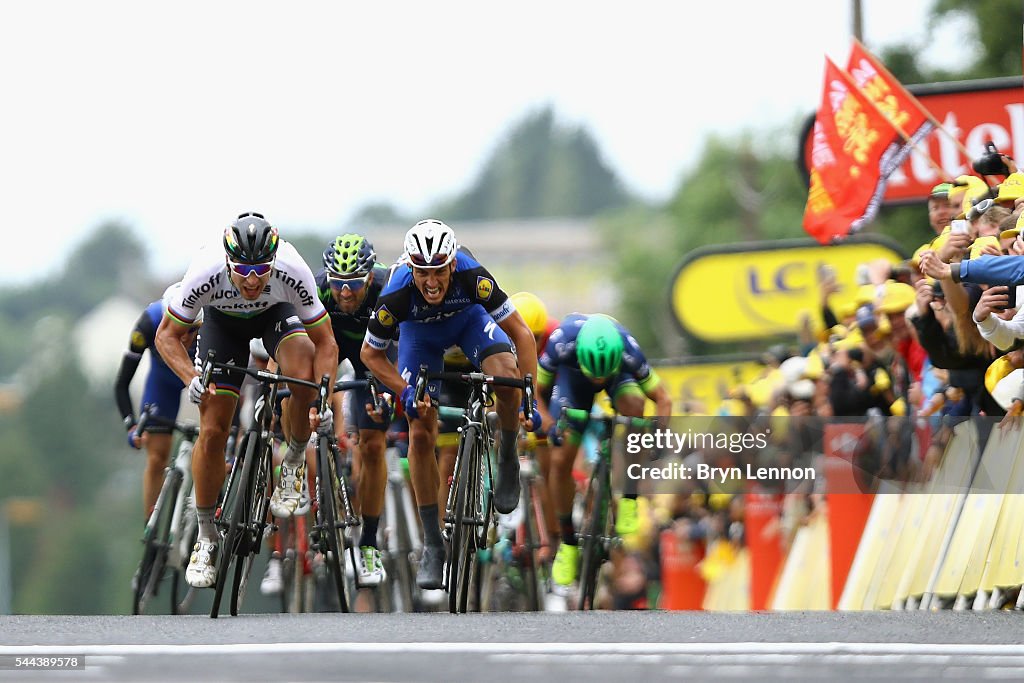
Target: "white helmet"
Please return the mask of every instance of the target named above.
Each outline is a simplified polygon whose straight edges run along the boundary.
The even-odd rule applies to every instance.
[[[168,308],[171,301],[178,297],[179,293],[184,284],[180,281],[169,286],[162,295],[161,300],[163,312],[166,314]],[[197,313],[192,323],[193,327],[201,325],[204,319],[204,313],[201,307]]]
[[[428,219],[416,223],[407,233],[405,239],[405,252],[402,259],[410,265],[422,268],[439,268],[448,264],[455,258],[458,247],[453,230],[443,222],[433,219]]]

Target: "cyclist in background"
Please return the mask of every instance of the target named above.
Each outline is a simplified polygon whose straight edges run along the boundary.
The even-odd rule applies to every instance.
[[[162,298],[149,304],[135,324],[130,336],[128,349],[124,351],[115,383],[115,398],[127,431],[129,445],[136,449],[146,446],[147,459],[142,488],[144,512],[143,522],[148,520],[160,491],[169,461],[173,429],[162,421],[173,423],[178,415],[181,395],[184,385],[179,377],[168,367],[155,347],[155,336],[169,299],[181,286],[180,282],[172,285],[166,290]],[[137,431],[137,420],[133,409],[129,387],[146,350],[150,350],[150,366],[145,382],[141,405],[150,407],[151,415],[160,418],[162,423],[149,422],[144,428],[144,434]],[[203,313],[201,308],[181,339],[189,354],[194,354],[197,334],[203,319]]]
[[[323,268],[315,275],[319,296],[329,314],[335,339],[339,349],[338,363],[350,361],[356,380],[365,378],[368,370],[359,356],[370,318],[382,290],[388,282],[389,268],[377,263],[374,245],[364,236],[355,232],[339,236],[329,243],[323,254]],[[357,495],[362,515],[359,562],[357,567],[360,585],[372,586],[380,584],[386,578],[377,539],[379,520],[383,508],[387,477],[385,458],[386,440],[385,435],[391,415],[375,413],[369,389],[359,389],[351,392],[349,425],[357,434],[354,451],[354,461],[357,473]],[[339,442],[345,442],[345,420],[338,420],[335,425]],[[335,414],[340,414],[342,395],[334,395]]]
[[[216,361],[242,366],[248,362],[250,340],[259,336],[283,374],[313,382],[325,374],[333,381],[337,367],[337,349],[327,312],[317,296],[313,273],[292,245],[279,239],[278,232],[261,214],[241,214],[224,232],[219,244],[209,244],[200,250],[185,274],[181,291],[173,297],[157,332],[156,344],[166,363],[189,387],[189,399],[200,406],[200,433],[192,456],[199,535],[186,572],[186,579],[193,587],[209,587],[215,580],[219,536],[214,523],[215,506],[225,473],[222,459],[243,376],[240,371],[213,370],[211,385],[204,388],[198,370],[210,349],[216,351]],[[310,503],[305,473],[305,447],[312,429],[306,408],[314,399],[316,390],[301,386],[290,386],[294,398],[288,416],[293,431],[281,468],[280,478],[270,501],[271,512],[279,518],[307,512]],[[180,342],[204,305],[207,310],[194,364]],[[329,421],[332,417],[329,410],[321,418]]]
[[[543,354],[549,337],[559,326],[559,321],[549,316],[547,308],[540,298],[529,292],[519,292],[509,297],[535,337],[538,358]],[[538,434],[528,434],[528,440],[533,441],[534,458],[539,467],[541,475],[545,482],[549,482],[550,466],[550,446],[546,433],[542,431]],[[550,493],[550,487],[544,487],[540,499],[545,521],[550,538],[558,538],[559,528]]]
[[[379,298],[363,344],[361,356],[374,375],[399,396],[409,422],[409,460],[411,477],[426,538],[416,581],[423,590],[441,588],[445,553],[439,522],[438,495],[440,481],[435,453],[438,383],[430,380],[424,400],[416,402],[413,384],[421,364],[435,372],[441,370],[445,349],[457,344],[474,365],[494,376],[521,376],[536,371],[536,348],[531,332],[491,274],[466,252],[460,251],[452,228],[437,220],[423,220],[407,231],[403,260],[407,267],[397,268]],[[519,461],[516,453],[521,390],[505,387],[495,387],[500,428],[499,458],[493,503],[498,512],[507,513],[515,508],[519,499]],[[400,326],[401,336],[397,371],[384,354]],[[530,427],[537,416],[530,406]],[[512,343],[519,351],[518,359],[512,352]]]
[[[591,410],[596,394],[603,390],[607,393],[615,409],[620,415],[642,417],[647,398],[655,402],[657,415],[667,419],[671,414],[672,400],[627,328],[608,316],[573,313],[566,317],[551,335],[539,361],[538,392],[541,413],[545,426],[552,430],[563,408]],[[552,567],[552,578],[557,585],[566,587],[575,582],[578,570],[578,548],[572,513],[575,485],[572,475],[573,464],[587,424],[569,420],[565,433],[559,435],[563,443],[553,449],[549,485],[558,518],[561,542]],[[636,493],[626,493],[618,503],[615,533],[624,536],[635,533],[639,526]]]

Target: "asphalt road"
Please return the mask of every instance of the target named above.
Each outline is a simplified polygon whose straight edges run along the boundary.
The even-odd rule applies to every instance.
[[[528,614],[376,614],[252,615],[214,620],[200,616],[85,617],[51,616],[0,617],[0,681],[88,680],[93,681],[482,681],[604,681],[785,680],[939,678],[946,680],[1024,679],[1024,615],[1013,612],[754,613],[736,614],[644,612]],[[13,656],[85,656],[85,669],[76,671],[15,670]]]

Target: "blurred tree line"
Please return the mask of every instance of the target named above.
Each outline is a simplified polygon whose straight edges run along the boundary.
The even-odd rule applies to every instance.
[[[142,308],[160,295],[166,283],[148,280],[147,255],[127,225],[104,224],[70,254],[65,268],[36,282],[0,290],[0,386],[19,390],[24,401],[0,413],[0,501],[13,497],[35,497],[46,502],[41,516],[12,528],[13,610],[22,613],[126,613],[129,608],[129,580],[137,562],[142,525],[138,515],[143,457],[127,447],[110,388],[93,389],[85,377],[69,336],[75,322],[115,293],[130,296]],[[780,130],[760,130],[706,140],[698,162],[684,174],[672,196],[662,203],[645,203],[629,193],[586,129],[561,124],[550,106],[528,114],[501,140],[471,185],[459,195],[439,201],[426,212],[452,222],[549,217],[593,218],[606,246],[608,277],[614,279],[620,298],[616,314],[633,332],[651,357],[732,350],[684,343],[671,322],[667,287],[683,255],[703,245],[805,236],[800,225],[807,194],[795,164],[801,119]],[[903,83],[1020,74],[1020,23],[1005,20],[1020,13],[1019,0],[937,0],[928,32],[950,17],[962,17],[973,29],[963,53],[973,55],[956,71],[929,70],[916,58],[922,45],[899,45],[878,51]],[[910,251],[929,236],[924,206],[884,209],[872,230],[891,236]],[[350,229],[413,222],[387,202],[364,206],[349,220]],[[289,234],[288,238],[316,270],[324,244],[322,235]]]

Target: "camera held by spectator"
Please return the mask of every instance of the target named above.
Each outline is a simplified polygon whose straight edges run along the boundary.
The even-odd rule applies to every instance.
[[[973,169],[978,173],[984,175],[996,175],[1007,176],[1016,171],[1016,167],[1011,157],[1000,153],[998,149],[990,139],[986,144],[986,150],[984,155],[974,160],[972,164]]]

